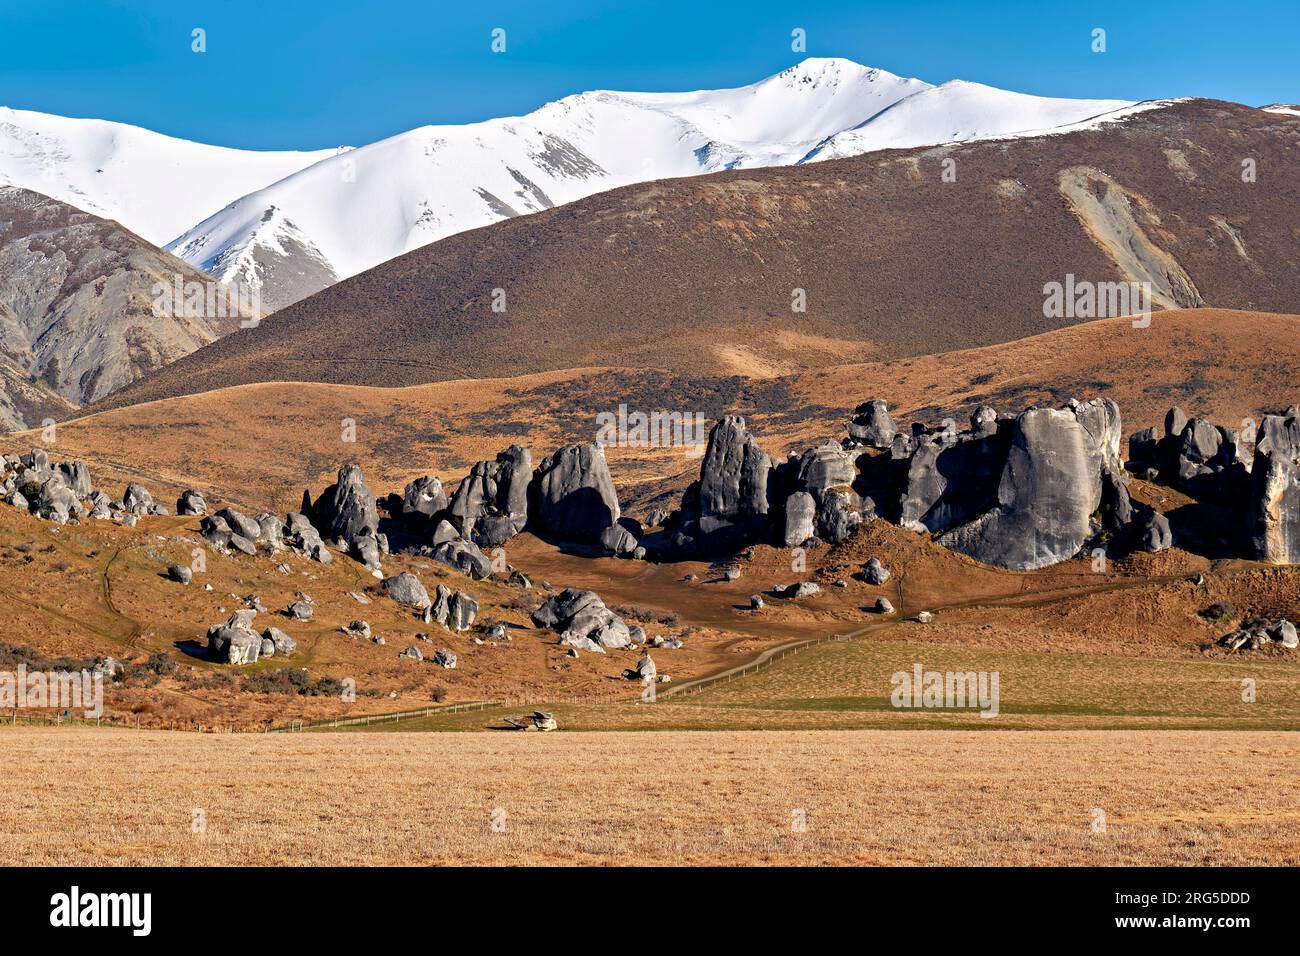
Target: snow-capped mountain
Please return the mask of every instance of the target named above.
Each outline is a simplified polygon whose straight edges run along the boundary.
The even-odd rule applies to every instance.
[[[843,60],[813,58],[748,87],[683,93],[586,92],[548,104],[527,115],[464,125],[422,127],[360,148],[298,152],[258,152],[197,144],[131,126],[0,108],[0,183],[23,187],[117,222],[218,278],[260,293],[262,309],[272,311],[349,276],[449,235],[637,182],[720,171],[819,161],[881,149],[1033,133],[1123,115],[1127,101],[1049,99],[957,81],[938,86]]]
[[[810,59],[760,82],[736,89],[680,93],[587,92],[552,102],[527,115],[466,125],[422,127],[317,163],[237,201],[194,226],[168,246],[169,251],[226,281],[236,280],[260,288],[264,310],[275,310],[330,284],[446,236],[515,215],[534,212],[630,183],[734,169],[801,163],[880,149],[1012,134],[1086,120],[1131,105],[1128,101],[1051,99],[1004,92],[976,84],[952,83],[939,87],[840,59]]]
[[[859,126],[836,133],[804,159],[817,161],[856,155],[876,150],[973,140],[1038,134],[1091,121],[1120,118],[1136,105],[1123,100],[1093,100],[1048,98],[1007,91],[977,83],[957,80],[923,90],[894,103]]]
[[[219,147],[174,138],[134,126],[102,120],[72,118],[0,107],[0,186],[11,185],[31,190],[120,224],[155,245],[162,246],[201,219],[251,191],[258,190],[317,161],[336,155],[337,150],[267,152]]]

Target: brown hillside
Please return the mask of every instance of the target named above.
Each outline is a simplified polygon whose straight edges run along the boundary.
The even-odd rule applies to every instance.
[[[630,409],[698,412],[711,422],[728,411],[746,414],[765,448],[775,456],[826,437],[841,437],[854,404],[874,396],[888,400],[901,424],[911,417],[936,422],[946,415],[963,416],[984,403],[1008,410],[1106,394],[1123,410],[1125,434],[1160,421],[1172,403],[1228,424],[1300,401],[1300,316],[1203,309],[1163,311],[1145,328],[1135,329],[1127,318],[1098,321],[995,346],[886,362],[839,366],[772,379],[694,376],[650,370],[579,369],[502,379],[445,382],[397,389],[283,382],[241,386],[101,412],[60,424],[55,457],[85,457],[97,477],[104,474],[176,490],[190,486],[252,508],[296,509],[304,484],[319,491],[344,460],[359,460],[374,490],[383,494],[426,472],[459,481],[473,461],[488,458],[514,441],[530,446],[536,458],[569,441],[593,440],[597,414],[625,403]],[[610,448],[607,454],[624,499],[647,497],[681,486],[698,472],[699,462],[677,449]],[[0,449],[19,452],[40,441],[39,431],[4,436]],[[356,443],[342,442],[344,417],[356,421]]]
[[[237,332],[106,400],[105,407],[260,381],[305,381],[392,386],[589,366],[663,368],[690,375],[775,374],[853,361],[929,354],[1008,341],[1082,320],[1043,318],[1043,285],[1073,274],[1080,280],[1152,279],[1158,303],[1300,312],[1300,261],[1295,257],[1300,185],[1289,173],[1300,156],[1300,119],[1215,101],[1195,100],[1141,113],[1121,123],[1059,135],[879,153],[809,166],[736,172],[632,186],[443,240],[332,287],[276,315],[257,329]],[[807,290],[807,313],[790,311],[795,287]],[[1254,159],[1258,181],[1242,182],[1242,159]],[[943,159],[956,160],[957,181],[943,182]],[[504,289],[506,312],[492,311],[493,289]]]

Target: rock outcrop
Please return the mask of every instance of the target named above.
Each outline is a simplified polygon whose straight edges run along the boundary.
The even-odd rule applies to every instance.
[[[991,565],[1014,570],[1034,570],[1075,556],[1096,531],[1090,519],[1101,503],[1104,451],[1073,411],[1040,408],[1021,413],[1010,430],[1008,454],[1002,468],[995,505],[971,521],[939,536],[939,543]]]
[[[524,529],[528,520],[529,488],[532,477],[531,455],[525,447],[515,444],[497,455],[495,461],[479,461],[461,482],[447,507],[448,519],[462,535],[480,547],[490,548],[503,544]],[[612,494],[612,480],[609,486]]]
[[[431,602],[427,591],[422,582],[413,574],[409,572],[403,572],[397,575],[383,580],[382,585],[383,590],[390,598],[399,603],[422,609],[429,606]]]
[[[351,547],[358,538],[378,535],[378,511],[375,497],[366,484],[361,468],[353,462],[340,467],[336,483],[329,486],[313,504],[310,516],[314,525],[325,540],[338,542],[343,546]]]
[[[421,516],[425,518],[435,518],[448,508],[448,498],[439,479],[433,476],[425,476],[416,479],[407,485],[400,500],[399,511],[402,516],[407,517]]]
[[[890,448],[898,429],[889,413],[887,404],[883,400],[873,399],[858,405],[848,428],[849,435],[854,444],[867,446],[878,449]]]
[[[549,598],[530,617],[535,626],[549,629],[561,634],[564,642],[568,643],[577,638],[586,638],[603,648],[624,648],[632,645],[630,630],[622,618],[607,608],[598,595],[593,592],[570,588]]]
[[[253,628],[252,624],[257,612],[251,609],[235,611],[223,624],[213,626],[207,631],[209,657],[222,663],[237,664],[255,663],[261,654],[262,638]]]
[[[1294,406],[1281,415],[1268,415],[1263,418],[1256,436],[1248,514],[1249,556],[1272,563],[1300,563],[1300,410]]]
[[[530,520],[535,529],[545,536],[578,542],[598,543],[605,529],[618,523],[621,514],[618,500],[602,447],[594,444],[567,445],[543,460],[538,467],[530,491]]]

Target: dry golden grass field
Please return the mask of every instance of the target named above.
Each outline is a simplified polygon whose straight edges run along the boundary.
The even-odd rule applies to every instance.
[[[0,865],[595,864],[1146,865],[1300,865],[1300,739],[1293,734],[1250,732],[710,732],[706,733],[209,735],[119,730],[23,728],[3,731],[8,796],[0,805]],[[202,811],[206,832],[193,833],[194,810]]]

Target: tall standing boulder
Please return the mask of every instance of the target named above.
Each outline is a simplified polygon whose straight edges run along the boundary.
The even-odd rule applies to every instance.
[[[764,537],[768,530],[768,484],[772,467],[771,460],[748,431],[743,416],[728,415],[711,429],[702,465],[698,491],[698,529],[702,536],[733,536],[739,540]]]
[[[816,528],[817,506],[813,497],[806,492],[796,491],[786,498],[784,510],[784,522],[781,538],[782,546],[789,548],[798,547],[814,535]]]
[[[532,475],[532,460],[528,449],[516,444],[497,455],[495,461],[479,461],[459,485],[448,506],[449,519],[462,535],[482,547],[494,547],[504,543],[524,529],[528,515],[528,490]]]
[[[1300,415],[1294,406],[1283,415],[1266,415],[1257,429],[1254,460],[1251,475],[1251,492],[1248,509],[1249,553],[1256,559],[1273,563],[1300,563]]]
[[[603,448],[595,444],[576,444],[564,447],[542,460],[536,471],[531,490],[532,504],[529,513],[532,524],[543,534],[574,541],[598,542],[605,529],[618,522],[621,512]]]
[[[346,542],[350,546],[361,536],[375,536],[378,532],[378,511],[375,497],[366,485],[361,468],[356,463],[348,463],[339,470],[337,482],[327,488],[312,506],[312,522],[325,540]]]
[[[938,538],[941,544],[990,565],[1015,570],[1033,570],[1073,557],[1094,533],[1091,517],[1101,504],[1103,458],[1095,440],[1072,411],[1038,408],[1020,414],[1011,431],[1010,447],[998,487],[996,506],[967,524],[955,528]]]

